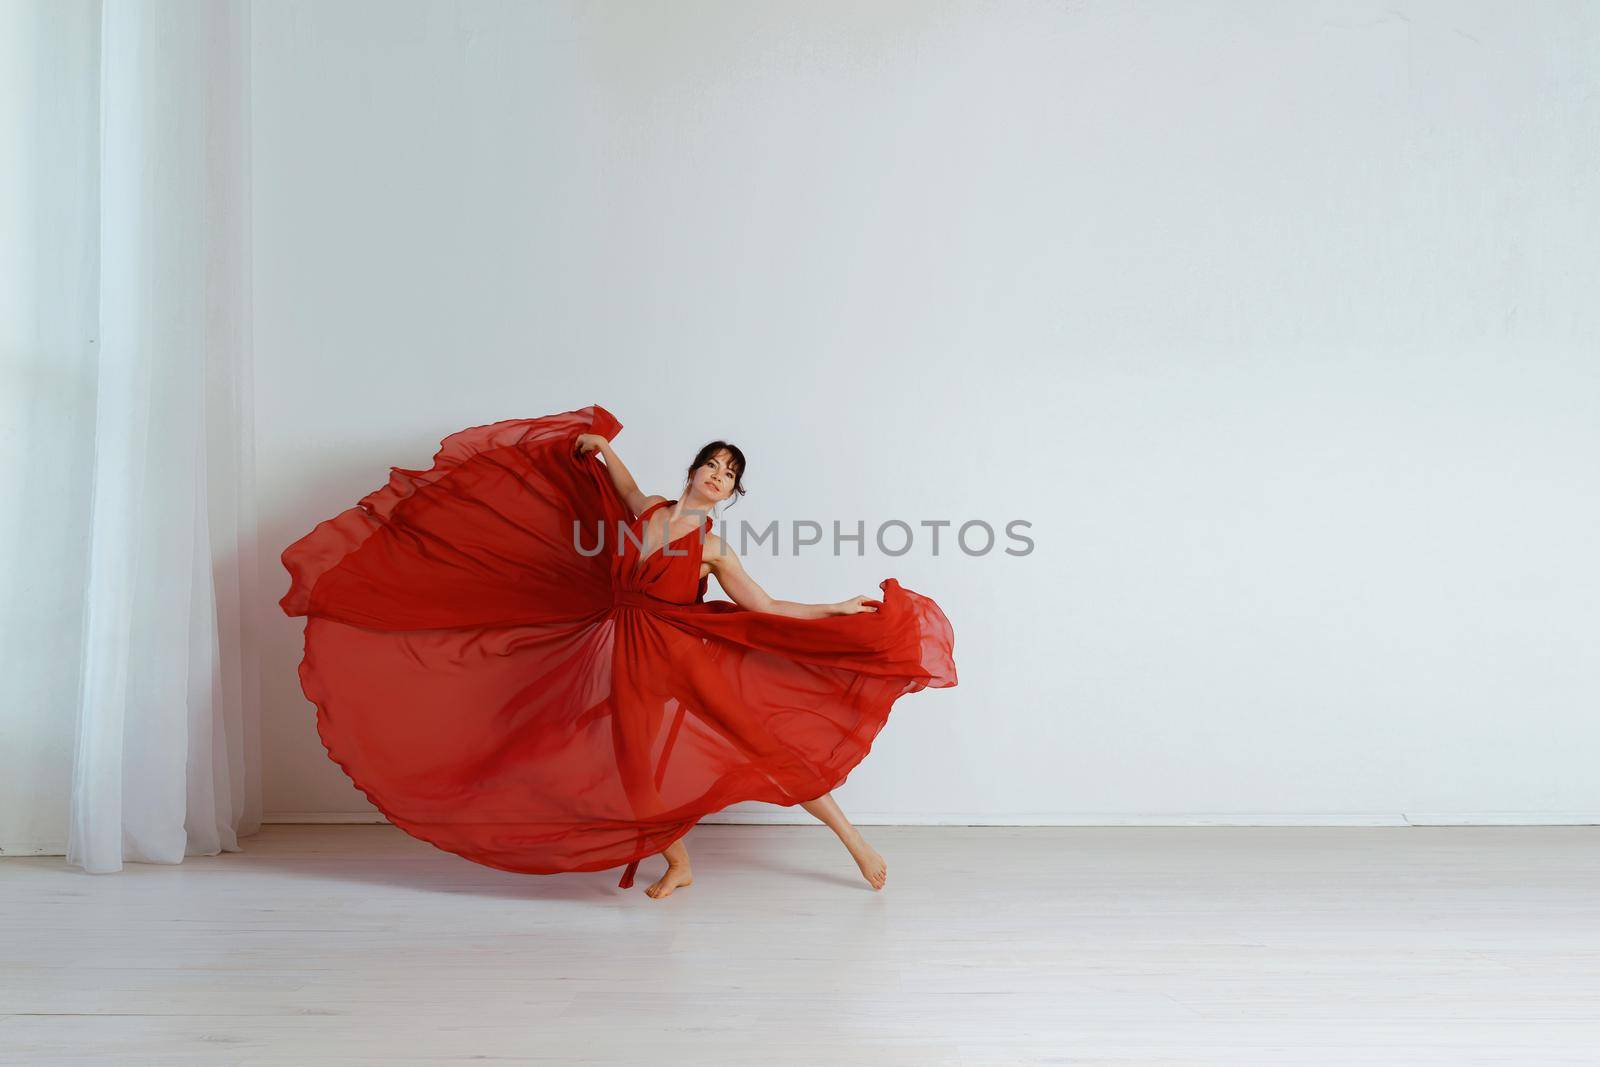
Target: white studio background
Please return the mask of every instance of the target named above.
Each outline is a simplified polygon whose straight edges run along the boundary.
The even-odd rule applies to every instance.
[[[750,492],[730,518],[1031,523],[1031,556],[912,553],[749,558],[756,579],[786,599],[843,599],[892,576],[940,601],[955,625],[959,687],[907,696],[839,799],[854,817],[936,822],[1557,820],[1600,814],[1600,656],[1600,476],[1600,311],[1600,8],[1582,3],[748,3],[278,2],[254,8],[253,167],[266,802],[269,814],[360,818],[369,808],[321,749],[295,675],[302,623],[279,614],[281,547],[383,483],[389,465],[426,467],[440,437],[464,426],[603,403],[626,425],[616,444],[647,490],[673,495],[696,447],[721,435],[747,450]]]

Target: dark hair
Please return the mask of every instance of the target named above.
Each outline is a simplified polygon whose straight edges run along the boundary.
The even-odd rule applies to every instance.
[[[686,473],[686,480],[693,477],[694,471],[711,460],[718,453],[725,450],[730,454],[735,477],[734,487],[730,497],[730,503],[746,492],[742,480],[746,465],[745,455],[737,446],[723,440],[715,440],[701,447]]]

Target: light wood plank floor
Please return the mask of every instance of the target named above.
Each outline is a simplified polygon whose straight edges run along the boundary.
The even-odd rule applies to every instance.
[[[689,837],[697,884],[660,903],[642,895],[662,861],[646,861],[633,891],[615,889],[617,872],[530,878],[478,867],[382,826],[269,826],[239,853],[92,877],[49,857],[0,860],[0,1062],[148,1064],[468,1063],[771,1064],[1600,1064],[1600,833],[1594,828],[863,828],[889,861],[888,888],[874,894],[822,827],[701,825]]]

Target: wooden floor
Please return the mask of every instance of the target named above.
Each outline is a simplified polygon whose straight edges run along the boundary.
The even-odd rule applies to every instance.
[[[1600,1061],[1600,831],[1595,828],[865,828],[890,863],[887,889],[874,894],[822,827],[701,825],[688,837],[697,883],[660,903],[642,894],[662,863],[647,860],[632,891],[614,888],[618,871],[533,878],[498,872],[437,851],[387,826],[270,826],[236,853],[92,877],[49,857],[0,860],[0,1062],[147,1064],[467,1063],[768,1064],[1594,1064]]]

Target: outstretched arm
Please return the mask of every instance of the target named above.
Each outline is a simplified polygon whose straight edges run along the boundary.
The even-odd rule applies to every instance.
[[[653,503],[664,498],[643,493],[629,471],[608,440],[604,436],[596,434],[581,434],[576,440],[576,453],[581,456],[598,450],[603,459],[605,468],[615,488],[633,514],[637,516]]]
[[[709,564],[721,587],[735,604],[748,610],[805,619],[810,619],[872,611],[876,611],[882,602],[861,595],[842,602],[818,604],[779,600],[771,597],[745,570],[738,556],[717,535],[707,533],[704,540],[703,560]]]

